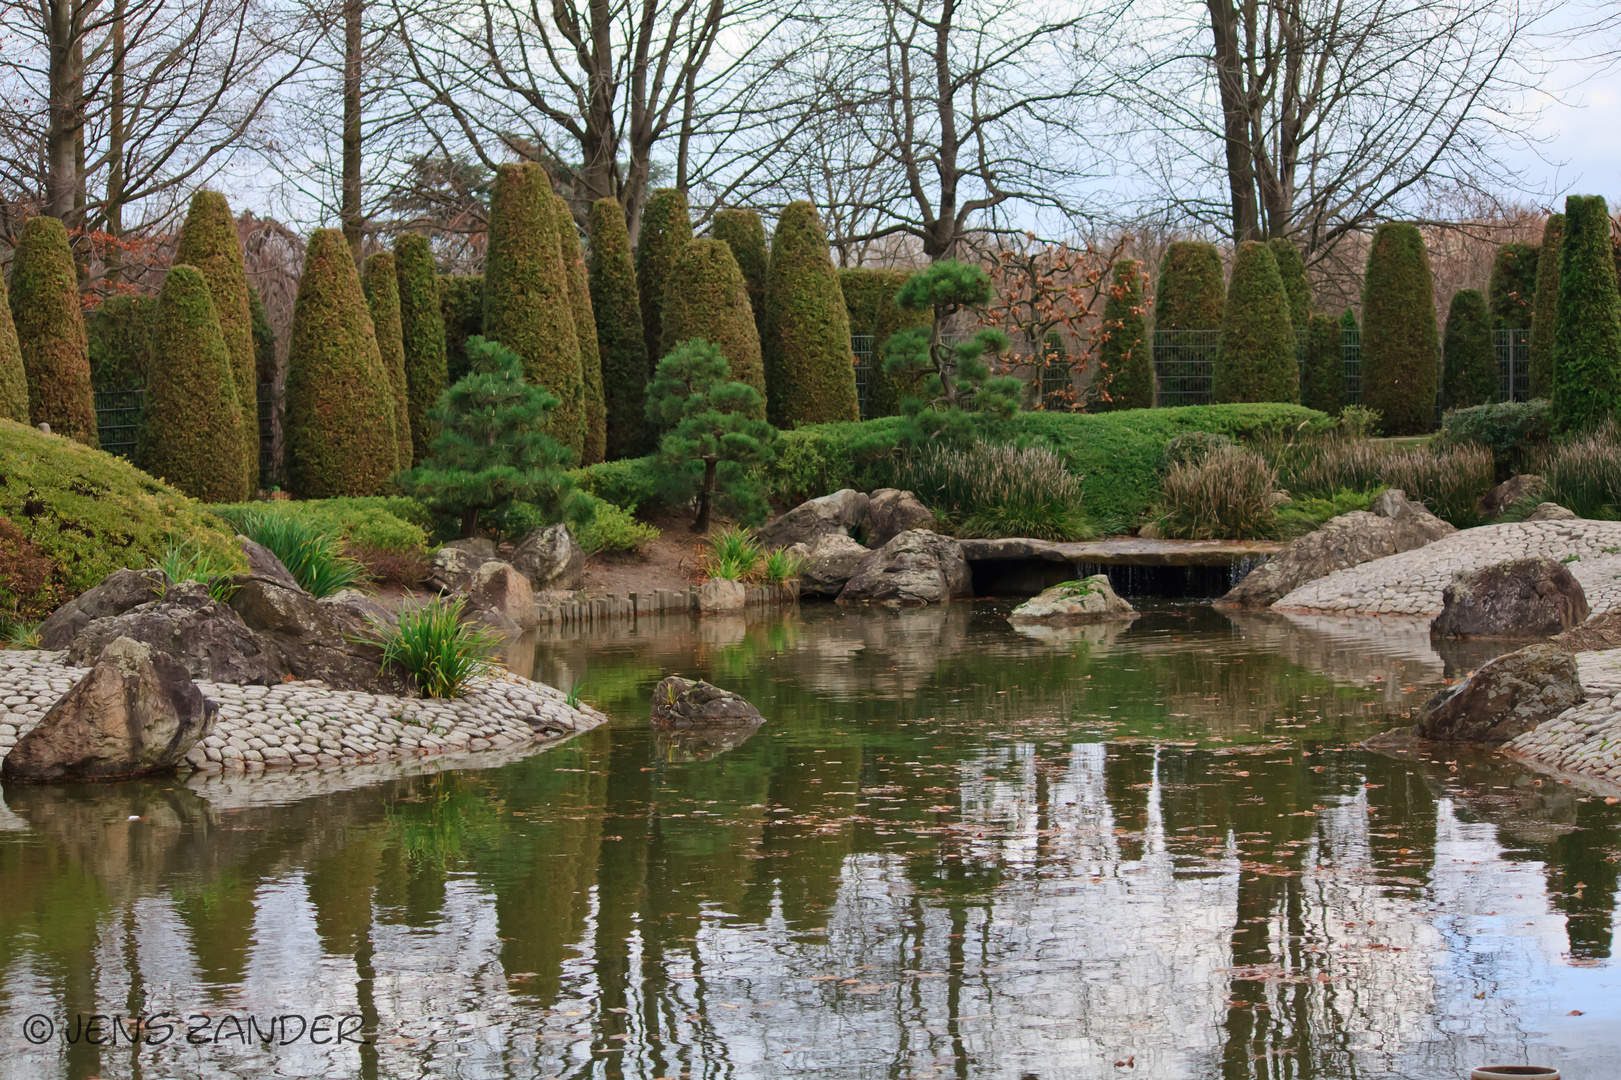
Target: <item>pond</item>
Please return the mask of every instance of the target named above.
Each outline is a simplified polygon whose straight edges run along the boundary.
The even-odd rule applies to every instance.
[[[1487,1060],[1554,1064],[1575,1080],[1612,1077],[1621,1035],[1621,971],[1613,958],[1621,807],[1490,756],[1385,757],[1356,746],[1499,648],[1435,652],[1421,623],[1225,616],[1199,604],[1159,602],[1134,623],[1023,634],[1008,627],[1005,604],[981,601],[900,613],[853,613],[822,605],[770,621],[654,619],[594,632],[555,631],[517,645],[513,661],[599,705],[617,719],[543,755],[479,759],[477,769],[374,770],[67,788],[6,787],[0,818],[0,1077],[234,1076],[757,1078],[1460,1078]],[[666,672],[705,677],[748,696],[769,718],[759,730],[725,739],[655,735],[645,724],[650,687]]]

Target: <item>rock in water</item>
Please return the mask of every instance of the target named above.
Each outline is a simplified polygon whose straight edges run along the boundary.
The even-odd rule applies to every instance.
[[[1115,593],[1106,574],[1098,574],[1083,579],[1054,586],[1014,609],[1008,618],[1015,623],[1054,622],[1090,622],[1111,619],[1132,619],[1140,616],[1131,605]]]
[[[1583,589],[1563,563],[1540,557],[1515,560],[1455,574],[1443,592],[1443,609],[1431,625],[1432,634],[1453,637],[1487,637],[1553,635],[1577,626],[1588,617],[1589,607]]]
[[[520,629],[533,628],[537,623],[534,595],[528,578],[511,565],[495,559],[484,563],[477,571],[469,590],[469,607],[475,611],[496,613],[503,618],[496,622],[504,626],[507,620]]]
[[[879,549],[870,553],[839,594],[837,602],[844,605],[868,603],[899,607],[937,603],[971,593],[971,576],[961,546],[955,539],[923,530],[910,530],[900,534]]]
[[[136,607],[158,600],[170,583],[166,575],[158,569],[132,570],[124,569],[115,572],[74,600],[64,605],[40,624],[39,633],[42,648],[53,650],[65,649],[93,621],[122,614]]]
[[[567,525],[560,524],[532,531],[517,545],[511,564],[529,580],[535,591],[579,590],[584,584],[585,553]]]
[[[818,537],[835,533],[848,536],[866,517],[870,502],[869,495],[850,489],[843,489],[831,494],[806,501],[756,530],[756,537],[764,548],[769,551],[802,543],[808,544]]]
[[[797,544],[788,549],[790,553],[803,560],[800,572],[800,595],[826,596],[836,597],[870,553],[869,549],[850,537],[842,534],[827,534],[806,544]]]
[[[52,707],[36,727],[22,737],[0,765],[0,776],[9,781],[112,779],[174,770],[198,740],[211,732],[218,707],[204,698],[183,666],[161,652],[132,639],[120,637],[103,648],[90,672]]]
[[[1424,707],[1414,733],[1423,738],[1439,741],[1501,745],[1582,702],[1585,696],[1572,655],[1551,644],[1538,644],[1494,658],[1460,683],[1435,695]]]
[[[866,548],[877,549],[901,533],[913,529],[936,530],[937,522],[932,512],[919,501],[913,492],[884,487],[872,493],[861,525]]]
[[[233,608],[210,598],[206,586],[193,581],[169,584],[161,600],[142,604],[120,614],[94,620],[75,636],[67,652],[68,663],[88,667],[116,638],[125,637],[144,644],[182,664],[194,679],[242,684],[274,685],[282,680],[283,667],[275,646],[259,638]],[[256,587],[275,588],[249,578],[236,597]]]
[[[651,719],[655,726],[667,730],[709,726],[736,726],[762,723],[763,718],[757,709],[740,696],[703,681],[692,682],[675,676],[669,676],[660,681],[654,688],[651,701]]]
[[[706,581],[699,589],[697,599],[699,613],[705,615],[732,614],[740,613],[745,609],[747,593],[745,586],[739,581],[717,578]]]

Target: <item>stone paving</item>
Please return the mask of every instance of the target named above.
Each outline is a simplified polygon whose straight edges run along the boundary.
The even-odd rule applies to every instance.
[[[1539,766],[1621,785],[1621,650],[1576,654],[1579,675],[1588,700],[1507,743],[1503,749]]]
[[[475,680],[467,695],[451,700],[417,699],[334,690],[317,681],[295,681],[272,686],[244,686],[197,681],[198,690],[221,706],[214,731],[193,747],[187,761],[202,772],[250,772],[271,768],[352,765],[513,746],[590,729],[607,719],[589,707],[571,708],[559,690],[500,670]],[[62,652],[0,650],[0,757],[4,756],[89,669],[65,665]]]
[[[1436,616],[1442,609],[1442,592],[1455,573],[1534,555],[1566,560],[1573,575],[1582,586],[1594,615],[1621,603],[1621,523],[1576,519],[1498,524],[1460,531],[1426,546],[1340,570],[1301,586],[1273,603],[1274,610],[1362,615]]]

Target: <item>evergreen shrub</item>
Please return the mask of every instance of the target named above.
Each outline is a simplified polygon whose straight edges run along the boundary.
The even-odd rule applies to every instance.
[[[1100,370],[1093,388],[1098,411],[1150,408],[1154,405],[1155,391],[1152,352],[1144,323],[1146,276],[1139,261],[1122,259],[1114,263],[1111,284],[1102,315],[1103,327],[1107,336],[1100,349]]]
[[[98,445],[86,332],[80,305],[75,266],[66,230],[60,220],[42,215],[29,219],[14,249],[10,286],[10,307],[27,382],[31,423],[49,423],[52,432],[93,447]]]
[[[1225,305],[1225,286],[1220,255],[1213,244],[1201,241],[1178,241],[1169,245],[1162,260],[1156,285],[1153,328],[1157,331],[1180,330],[1213,330],[1221,327]]]
[[[790,203],[784,210],[774,235],[766,292],[766,338],[763,344],[768,414],[777,426],[859,419],[849,318],[820,219],[810,202]]]
[[[85,317],[92,386],[95,392],[134,390],[145,387],[152,360],[158,308],[157,297],[145,295],[118,295],[107,298]]]
[[[4,274],[0,274],[0,418],[24,424],[29,423],[27,379],[12,317],[4,278]]]
[[[916,327],[927,327],[932,317],[932,311],[903,309],[896,301],[897,294],[911,275],[911,271],[867,268],[843,268],[838,271],[840,288],[849,317],[852,336],[870,336],[873,348],[866,369],[867,410],[869,416],[891,416],[900,414],[904,399],[922,392],[916,377],[886,370],[888,341],[899,331]]]
[[[682,342],[700,338],[715,346],[728,361],[732,380],[750,385],[759,397],[756,419],[766,418],[766,386],[760,344],[744,278],[727,242],[708,238],[691,241],[679,254],[669,272],[662,311],[662,355],[672,352]]]
[[[410,431],[413,460],[402,467],[409,467],[420,462],[435,432],[427,419],[427,410],[435,404],[447,385],[446,330],[431,248],[427,237],[417,234],[404,234],[395,243],[395,257],[407,394],[406,418]],[[474,308],[482,309],[482,297]]]
[[[1485,297],[1478,290],[1466,289],[1454,293],[1449,310],[1444,339],[1443,399],[1448,409],[1465,409],[1497,400],[1499,379],[1497,362]]]
[[[1244,242],[1237,248],[1213,377],[1213,397],[1218,402],[1291,402],[1299,399],[1299,374],[1294,336],[1290,321],[1289,300],[1271,250],[1261,242]]]
[[[615,199],[602,199],[593,204],[589,218],[590,242],[589,283],[601,364],[605,413],[605,459],[610,461],[644,454],[648,445],[645,403],[650,370],[635,271],[631,258],[623,209]]]
[[[756,211],[745,209],[723,209],[716,212],[710,226],[710,238],[727,242],[737,263],[747,289],[751,310],[754,314],[758,333],[763,339],[764,331],[761,323],[764,307],[764,294],[769,262],[768,246],[762,221]]]
[[[1567,198],[1560,261],[1560,279],[1555,334],[1552,399],[1557,430],[1568,431],[1589,428],[1614,415],[1621,402],[1621,296],[1618,291],[1611,241],[1611,222],[1602,196],[1571,196]]]
[[[1540,253],[1538,246],[1516,242],[1500,244],[1495,253],[1488,288],[1491,329],[1527,328],[1533,325]]]
[[[1565,219],[1563,214],[1551,214],[1546,220],[1537,264],[1536,291],[1531,320],[1529,381],[1531,398],[1536,399],[1550,399],[1553,388],[1554,353],[1560,280],[1560,260]]]
[[[1376,229],[1368,259],[1362,295],[1361,375],[1362,405],[1380,412],[1388,435],[1413,435],[1428,432],[1434,421],[1440,354],[1434,307],[1434,289],[1429,257],[1419,228],[1409,223],[1386,222]]]
[[[1311,310],[1312,295],[1305,264],[1293,241],[1286,238],[1273,238],[1266,242],[1277,263],[1289,304],[1291,326],[1295,331],[1304,330]]]
[[[276,372],[276,344],[274,332],[269,322],[268,314],[256,288],[249,284],[250,323],[253,341],[257,382],[261,386],[274,384]]]
[[[1505,480],[1516,472],[1535,471],[1537,454],[1548,445],[1552,432],[1552,404],[1544,398],[1525,402],[1503,402],[1447,411],[1443,416],[1442,429],[1432,445],[1439,450],[1474,444],[1485,446],[1492,452],[1498,481]]]
[[[379,251],[366,260],[362,277],[362,286],[372,320],[381,359],[391,386],[397,450],[396,469],[410,469],[413,455],[409,417],[409,400],[397,273],[394,254]]]
[[[678,189],[663,188],[652,191],[642,210],[635,251],[636,259],[637,291],[640,298],[645,350],[651,366],[655,367],[663,354],[662,311],[669,275],[679,254],[693,238],[686,193]]]
[[[558,226],[560,256],[567,278],[571,310],[579,346],[584,407],[583,412],[584,432],[581,464],[593,464],[604,460],[606,444],[606,413],[602,367],[587,269],[581,249],[578,230],[567,202],[560,196],[554,196],[553,213]]]
[[[441,316],[445,331],[446,361],[446,386],[453,384],[469,371],[465,344],[469,338],[482,335],[484,300],[484,275],[445,275],[437,279]],[[423,407],[430,407],[436,402],[436,398]]]
[[[1342,321],[1328,315],[1312,314],[1307,317],[1304,365],[1301,374],[1301,402],[1304,406],[1334,415],[1338,414],[1343,406],[1345,381],[1342,342]]]

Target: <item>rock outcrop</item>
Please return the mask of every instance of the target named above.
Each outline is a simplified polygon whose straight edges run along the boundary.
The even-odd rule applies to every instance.
[[[270,549],[251,540],[244,536],[237,536],[249,564],[248,577],[259,579],[284,588],[302,590],[302,587],[286,567]]]
[[[1098,574],[1083,579],[1054,586],[1014,609],[1009,618],[1011,623],[1070,623],[1093,622],[1114,619],[1132,619],[1140,616],[1129,603],[1115,593],[1106,574]]]
[[[675,676],[668,676],[655,685],[651,700],[651,718],[655,727],[667,730],[678,730],[695,727],[753,725],[764,721],[757,709],[740,696],[701,680],[694,682]]]
[[[585,552],[567,525],[559,524],[531,532],[520,541],[511,560],[512,566],[527,578],[535,591],[579,590],[584,585]]]
[[[839,605],[876,604],[887,606],[918,606],[945,601],[971,592],[971,575],[961,547],[955,539],[924,530],[909,530],[898,535],[881,548],[869,553],[836,598]]]
[[[529,579],[515,567],[499,560],[490,560],[481,565],[475,574],[468,591],[468,604],[473,611],[498,616],[490,623],[502,629],[529,629],[537,624],[534,593]]]
[[[1572,653],[1621,649],[1621,609],[1612,609],[1603,613],[1591,616],[1583,623],[1552,638],[1551,643]]]
[[[460,547],[448,544],[441,547],[431,558],[428,572],[424,580],[427,586],[443,594],[467,593],[479,568],[487,561],[494,558],[493,544],[489,545],[490,553],[470,551]],[[460,541],[462,545],[472,541]]]
[[[915,529],[935,531],[938,525],[933,514],[912,492],[891,488],[883,488],[872,493],[860,529],[866,548],[878,549],[901,533]]]
[[[742,612],[746,605],[747,593],[746,587],[739,581],[721,578],[716,578],[705,581],[698,591],[698,610],[701,615],[737,614]]]
[[[1589,605],[1582,587],[1564,564],[1548,558],[1538,557],[1510,561],[1456,573],[1443,591],[1443,609],[1432,624],[1432,634],[1450,637],[1519,637],[1557,634],[1581,624],[1589,616]]]
[[[800,595],[836,597],[861,564],[871,553],[869,549],[849,536],[835,533],[822,536],[810,542],[793,545],[788,551],[803,561],[800,570]]]
[[[1512,505],[1540,492],[1545,484],[1544,477],[1536,474],[1518,474],[1495,486],[1482,497],[1477,505],[1477,511],[1483,520],[1491,521],[1497,518]]]
[[[381,671],[382,653],[379,646],[371,643],[377,632],[368,618],[349,603],[319,601],[301,590],[286,589],[264,581],[249,580],[231,598],[231,607],[245,625],[279,660],[276,677],[267,681],[279,682],[283,672],[299,679],[319,679],[335,689],[397,694],[410,693],[410,680],[392,669]],[[262,681],[212,678],[215,682],[255,682]]]
[[[284,670],[277,649],[257,635],[232,607],[210,598],[206,586],[195,582],[181,582],[168,585],[161,599],[136,606],[120,614],[93,620],[76,635],[67,649],[68,663],[80,666],[91,665],[112,642],[122,636],[146,645],[181,664],[193,678],[219,682],[271,685],[282,680]],[[250,580],[236,595],[260,585],[258,581]]]
[[[53,650],[65,649],[93,621],[123,614],[132,609],[159,599],[171,583],[162,571],[154,568],[141,570],[118,570],[84,593],[61,607],[42,622],[38,630],[42,648]]]
[[[1413,733],[1419,737],[1438,741],[1501,745],[1582,702],[1585,696],[1572,655],[1550,644],[1538,644],[1492,659],[1459,684],[1435,695],[1424,707]]]
[[[1528,521],[1547,521],[1578,520],[1578,515],[1572,511],[1558,504],[1550,502],[1542,502],[1523,520]]]
[[[870,496],[852,489],[843,489],[834,493],[804,502],[757,529],[756,536],[763,548],[768,551],[803,543],[807,544],[821,536],[837,533],[847,536],[865,520],[870,504]]]

